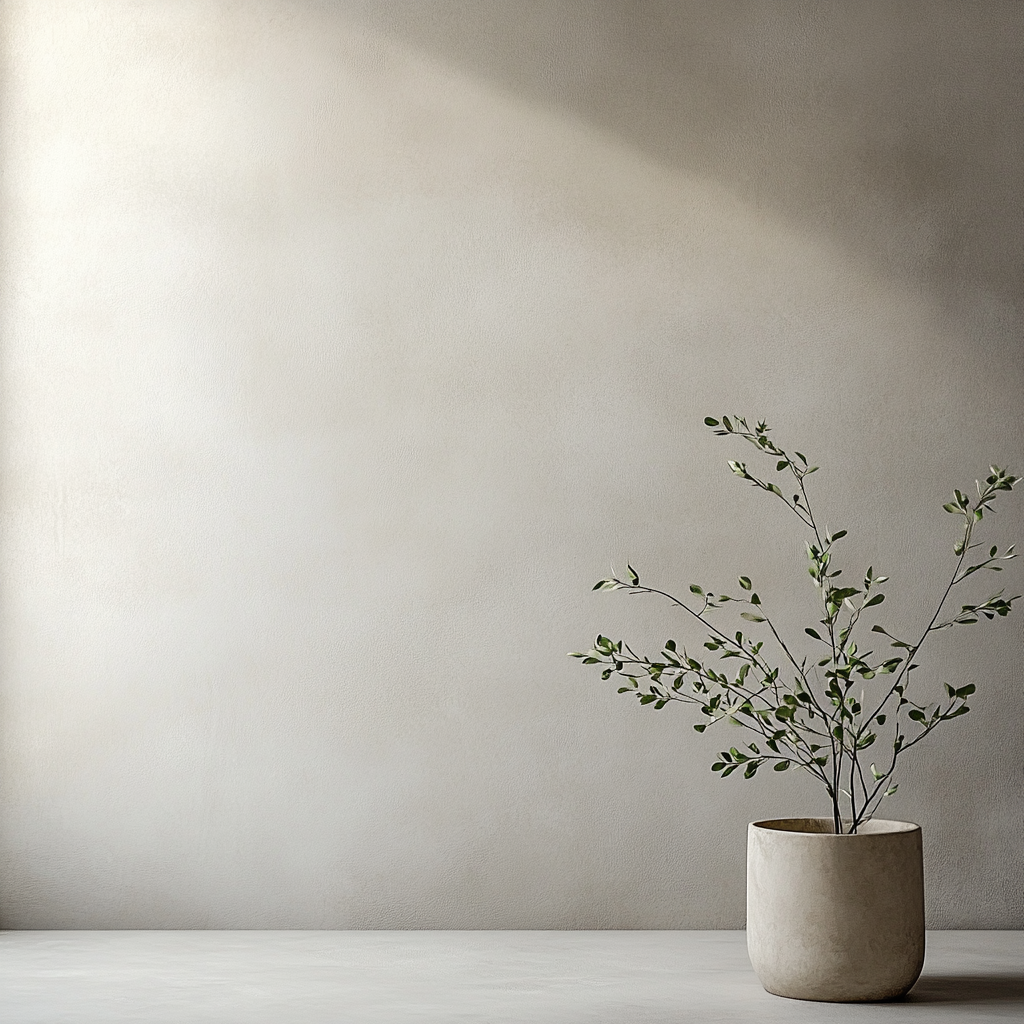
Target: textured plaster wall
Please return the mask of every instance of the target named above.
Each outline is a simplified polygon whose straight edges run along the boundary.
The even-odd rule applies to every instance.
[[[643,710],[564,655],[603,631],[649,644],[690,637],[665,605],[589,591],[593,581],[629,560],[653,583],[726,587],[742,571],[798,637],[814,612],[798,525],[727,472],[739,450],[701,427],[705,414],[736,410],[764,419],[824,467],[813,481],[827,523],[849,529],[848,560],[892,575],[887,612],[894,628],[920,629],[951,564],[952,522],[938,506],[994,462],[1024,469],[1021,187],[1024,5],[1010,2],[470,2],[11,0],[3,9],[2,402],[0,925],[8,927],[698,928],[743,926],[744,823],[756,817],[826,811],[815,789],[794,776],[718,781],[707,768],[721,740],[694,734],[684,709]],[[932,927],[1024,927],[1024,736],[1021,724],[1022,615],[1014,620],[942,637],[924,663],[922,684],[978,682],[977,708],[909,761],[887,813],[924,825]],[[1024,540],[1021,500],[993,523],[992,541]]]

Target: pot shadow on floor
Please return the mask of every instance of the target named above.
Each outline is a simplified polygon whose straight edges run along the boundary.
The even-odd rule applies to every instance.
[[[935,975],[922,977],[905,998],[905,1002],[942,1003],[987,1003],[1020,1001],[1024,1006],[1024,973],[982,975],[976,974],[954,975]]]

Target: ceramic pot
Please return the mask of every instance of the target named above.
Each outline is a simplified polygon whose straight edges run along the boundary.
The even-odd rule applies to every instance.
[[[795,818],[754,822],[748,826],[747,931],[749,959],[766,991],[790,998],[835,1002],[882,1001],[906,995],[919,976],[923,964],[925,944],[922,840],[918,824],[875,819],[864,823],[855,835],[835,834],[831,818]]]

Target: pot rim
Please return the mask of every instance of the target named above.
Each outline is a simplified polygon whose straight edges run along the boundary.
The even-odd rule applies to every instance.
[[[875,836],[908,834],[921,831],[920,825],[907,821],[873,818],[862,823],[861,830],[854,834],[832,832],[833,819],[824,817],[792,817],[788,818],[765,819],[749,823],[749,828],[777,834],[788,834],[834,840],[853,840]],[[819,826],[811,828],[803,827],[808,825]]]

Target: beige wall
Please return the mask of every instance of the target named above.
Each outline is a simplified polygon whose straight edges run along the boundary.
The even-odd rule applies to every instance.
[[[738,450],[701,427],[704,414],[736,410],[763,417],[824,466],[815,481],[829,523],[849,529],[850,562],[891,574],[891,623],[919,627],[950,564],[951,523],[938,506],[993,462],[1024,469],[1020,190],[1024,4],[879,2],[314,3],[303,0],[16,0],[4,6],[2,258],[2,500],[0,925],[8,927],[742,927],[744,823],[759,816],[825,812],[816,790],[792,776],[719,781],[707,769],[719,741],[692,733],[685,710],[650,714],[564,656],[601,631],[658,641],[678,628],[667,607],[589,591],[593,581],[628,559],[653,580],[723,587],[744,571],[798,635],[813,609],[799,531],[724,468]],[[909,763],[887,813],[923,823],[932,927],[1024,927],[1021,687],[1022,618],[941,639],[925,663],[931,681],[979,682],[977,709]],[[989,536],[1024,540],[1022,505],[1015,495]]]

